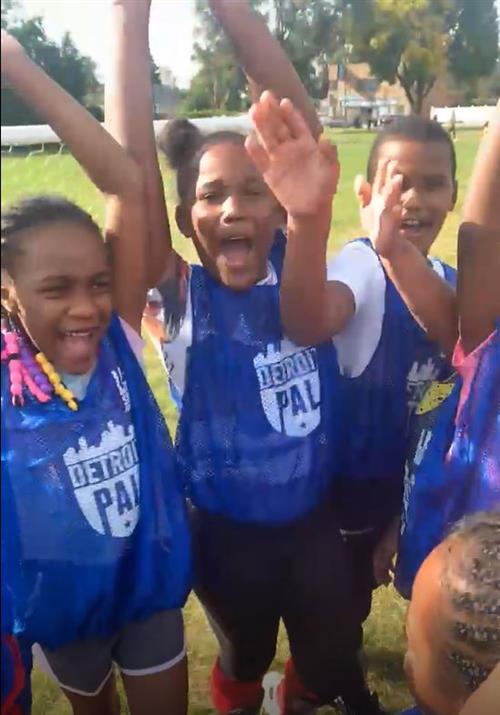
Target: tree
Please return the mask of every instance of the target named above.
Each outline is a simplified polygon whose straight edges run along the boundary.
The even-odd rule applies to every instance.
[[[325,97],[328,87],[328,61],[334,49],[334,32],[340,16],[337,10],[338,0],[252,0],[252,5],[268,22],[275,36],[285,49],[310,94],[315,97]],[[186,101],[186,109],[202,110],[210,107],[221,110],[238,110],[248,105],[245,77],[235,62],[231,45],[207,7],[206,0],[196,0],[196,10],[198,19],[193,57],[200,67],[191,84]]]
[[[499,29],[497,8],[494,0],[454,0],[454,9],[452,17],[451,40],[449,52],[449,66],[450,70],[458,82],[467,86],[468,90],[468,101],[475,99],[479,92],[479,79],[490,77],[495,72],[497,60],[499,56]]]
[[[151,54],[150,54],[151,76],[151,83],[154,85],[161,85],[160,71]]]
[[[438,76],[444,72],[447,66],[447,52],[450,39],[446,24],[452,0],[348,0],[347,4],[353,18],[351,27],[353,48],[358,58],[369,63],[373,73],[381,80],[386,80],[393,83],[398,79],[414,112],[420,113],[424,99],[433,87]]]
[[[2,28],[7,30],[18,39],[29,56],[78,101],[84,104],[86,95],[94,91],[97,86],[94,62],[89,58],[80,54],[68,32],[63,37],[60,44],[50,41],[46,34],[41,16],[28,19],[20,19],[15,13],[19,8],[19,4],[14,0],[2,0]],[[39,123],[39,117],[25,106],[8,87],[2,87],[1,125],[34,124]]]
[[[460,80],[474,86],[477,79],[493,72],[498,54],[498,27],[495,0],[344,0],[344,13],[349,13],[352,19],[350,26],[350,37],[357,58],[369,63],[373,72],[380,80],[399,81],[414,112],[420,113],[425,98],[434,85],[437,78],[448,71]]]

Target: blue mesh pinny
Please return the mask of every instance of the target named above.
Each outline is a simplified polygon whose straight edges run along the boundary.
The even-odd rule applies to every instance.
[[[5,498],[10,512],[8,537],[17,556],[20,577],[14,595],[15,633],[26,643],[38,642],[42,647],[53,648],[88,637],[112,634],[128,621],[144,618],[157,611],[182,606],[190,587],[191,572],[189,532],[183,494],[167,429],[118,318],[114,317],[100,348],[97,366],[77,412],[71,412],[60,399],[42,405],[26,394],[24,407],[11,406],[7,374],[2,365],[2,502]]]
[[[498,328],[488,341],[467,357],[463,376],[450,383],[443,393],[443,386],[432,386],[418,410],[413,452],[407,468],[402,529],[396,573],[396,586],[404,597],[409,598],[416,573],[427,556],[446,536],[452,526],[465,515],[480,511],[499,510],[500,505],[500,338]],[[436,413],[430,423],[426,424],[432,412]]]
[[[438,377],[450,375],[451,369],[436,344],[431,342],[413,317],[393,284],[386,276],[385,311],[379,343],[368,366],[358,377],[343,376],[346,405],[346,435],[342,476],[338,481],[337,500],[343,528],[354,531],[382,526],[400,511],[403,488],[403,477],[410,418],[430,382]],[[442,274],[449,284],[455,285],[456,271],[441,263]],[[369,239],[359,239],[371,248]]]
[[[283,336],[279,310],[279,281],[284,251],[284,239],[279,236],[270,255],[277,277],[276,285],[259,285],[242,292],[233,291],[213,279],[203,267],[193,266],[190,286],[193,311],[193,340],[188,354],[186,384],[177,438],[178,454],[194,506],[241,522],[275,524],[290,522],[309,512],[330,492],[341,437],[339,423],[342,402],[338,389],[338,370],[335,350],[331,342],[318,347],[298,347]]]

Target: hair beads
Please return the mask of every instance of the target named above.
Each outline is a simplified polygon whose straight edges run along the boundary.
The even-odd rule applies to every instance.
[[[58,374],[51,363],[47,359],[43,353],[40,352],[36,354],[35,359],[40,366],[46,377],[52,386],[55,393],[57,395],[67,404],[70,409],[74,411],[78,410],[78,405],[72,392],[64,386],[59,375]]]
[[[42,403],[48,402],[54,393],[63,399],[71,410],[75,411],[79,408],[72,392],[63,385],[59,376],[51,364],[41,352],[34,357],[24,338],[14,330],[2,330],[5,346],[1,354],[1,360],[8,363],[10,386],[10,392],[13,405],[24,405],[23,389],[26,388],[33,397]]]

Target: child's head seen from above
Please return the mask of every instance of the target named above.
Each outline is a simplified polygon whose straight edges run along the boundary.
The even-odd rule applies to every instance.
[[[368,162],[366,179],[358,184],[356,189],[361,208],[367,207],[371,200],[374,181],[378,165],[385,161],[395,161],[397,172],[403,175],[402,198],[402,213],[401,232],[403,236],[412,241],[425,256],[437,237],[448,213],[454,209],[457,191],[456,176],[456,157],[453,143],[447,131],[434,121],[417,116],[405,116],[396,119],[380,131],[371,148]]]
[[[414,585],[407,620],[407,635],[408,641],[405,668],[411,689],[424,715],[458,715],[466,700],[479,686],[500,661],[500,513],[477,514],[465,519],[448,538],[431,553],[418,572]]]
[[[283,223],[283,212],[245,150],[244,137],[237,132],[221,131],[203,137],[196,127],[186,120],[175,120],[168,125],[160,144],[172,168],[176,170],[179,201],[176,214],[177,222],[182,233],[193,240],[201,261],[211,275],[233,290],[246,290],[267,276],[268,256],[276,231]]]
[[[110,267],[107,250],[98,227],[87,213],[72,203],[60,197],[41,196],[21,201],[2,213],[2,307],[18,325],[24,329],[34,344],[60,372],[71,374],[84,374],[94,367],[100,340],[109,326],[112,308]]]

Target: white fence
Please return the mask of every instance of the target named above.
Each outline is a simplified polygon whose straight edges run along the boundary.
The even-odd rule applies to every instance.
[[[1,146],[24,146],[36,144],[59,144],[60,140],[53,130],[47,125],[28,125],[24,126],[1,126]],[[235,116],[224,116],[194,119],[190,120],[204,133],[222,130],[231,130],[246,134],[250,128],[250,121],[247,114]],[[167,121],[159,120],[154,122],[154,128],[157,138]]]
[[[442,124],[449,124],[452,120],[454,115],[457,127],[472,128],[481,128],[492,118],[495,110],[495,106],[488,106],[470,106],[464,107],[460,106],[454,107],[432,107],[430,113],[431,118],[435,119]]]

